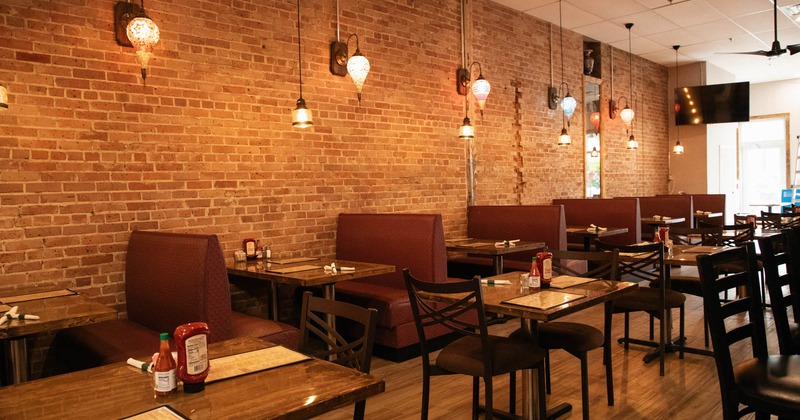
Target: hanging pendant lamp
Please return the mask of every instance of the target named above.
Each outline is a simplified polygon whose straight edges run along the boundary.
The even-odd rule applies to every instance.
[[[673,148],[673,154],[684,154],[684,147],[680,141],[680,127],[676,122],[676,126],[677,140],[675,145]],[[677,89],[679,81],[678,76],[678,50],[680,47],[680,45],[673,45],[673,48],[675,51],[676,62],[675,71],[676,82],[675,87]]]
[[[564,86],[566,86],[566,94],[560,103],[563,112],[562,119],[562,129],[560,134],[558,137],[558,146],[567,146],[571,144],[571,138],[568,132],[569,121],[576,107],[577,103],[575,99],[569,94],[569,86],[564,81],[564,58],[563,35],[562,8],[562,1],[559,0],[559,24],[560,44],[561,66],[561,76],[562,80],[559,89]]]
[[[625,26],[628,30],[629,36],[629,66],[630,88],[630,97],[633,98],[633,81],[632,58],[632,51],[631,32],[631,28],[635,25],[632,23],[626,23]],[[620,117],[626,127],[626,130],[630,130],[631,125],[635,115],[635,113],[629,105],[628,101],[626,101],[626,105],[624,109],[620,112]]]
[[[5,87],[4,87],[0,85],[0,111],[4,111],[8,110],[9,107],[8,102],[8,93]]]
[[[311,111],[307,108],[305,101],[302,96],[302,67],[301,44],[301,38],[300,25],[301,21],[300,8],[300,0],[297,0],[297,10],[298,54],[299,86],[300,96],[296,103],[296,108],[292,113],[292,126],[299,128],[306,128],[313,125],[312,115]]]

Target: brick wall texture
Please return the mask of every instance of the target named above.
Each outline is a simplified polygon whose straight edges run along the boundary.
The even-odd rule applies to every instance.
[[[303,95],[314,115],[313,129],[292,129],[290,116],[298,96],[297,13],[295,0],[148,0],[144,6],[162,31],[145,87],[133,51],[114,42],[112,0],[3,0],[0,4],[0,84],[9,89],[10,109],[0,115],[0,294],[28,286],[71,287],[124,313],[124,255],[130,232],[137,229],[209,233],[218,234],[227,256],[240,247],[242,238],[255,237],[272,245],[273,256],[333,256],[337,213],[344,212],[435,212],[443,214],[446,236],[464,235],[466,228],[468,146],[456,136],[464,113],[464,98],[456,93],[455,70],[462,60],[459,0],[350,0],[341,2],[340,19],[342,38],[355,31],[372,66],[359,107],[352,80],[329,74],[329,43],[336,39],[336,2],[301,0]],[[492,89],[482,118],[471,105],[469,112],[477,132],[474,142],[475,204],[545,204],[556,198],[583,196],[582,35],[564,30],[564,78],[579,103],[570,131],[574,145],[563,149],[555,145],[561,126],[560,112],[547,109],[545,92],[553,70],[556,85],[561,80],[559,27],[486,0],[469,0],[469,59],[479,61]],[[663,67],[633,56],[634,88],[637,99],[636,135],[642,147],[636,152],[625,150],[626,135],[620,119],[601,121],[604,197],[665,193],[667,180],[667,70]],[[630,96],[628,52],[614,49],[614,96]],[[610,98],[611,46],[602,46],[602,102]],[[42,359],[47,340],[37,338],[32,359]]]

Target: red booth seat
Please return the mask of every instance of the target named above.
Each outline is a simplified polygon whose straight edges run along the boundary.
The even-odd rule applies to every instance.
[[[604,237],[603,241],[611,244],[626,245],[641,242],[641,223],[639,200],[635,198],[616,198],[612,199],[553,199],[553,205],[563,205],[566,218],[566,226],[588,226],[592,224],[603,227],[609,227],[628,228],[628,233]],[[581,249],[583,245],[576,244],[577,248]]]
[[[73,368],[84,368],[123,361],[130,357],[152,354],[158,350],[160,332],[172,333],[178,325],[198,321],[206,322],[210,328],[209,343],[241,336],[256,337],[294,349],[298,348],[299,332],[296,328],[282,323],[232,311],[228,280],[223,254],[216,236],[156,232],[134,231],[130,237],[126,259],[125,283],[127,318],[63,330],[57,335],[54,346],[60,358]]]

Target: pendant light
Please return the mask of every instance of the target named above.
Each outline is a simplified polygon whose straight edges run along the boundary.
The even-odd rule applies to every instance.
[[[296,103],[296,108],[292,113],[292,126],[299,128],[306,128],[312,126],[313,124],[311,111],[307,107],[305,101],[302,96],[302,67],[301,44],[301,40],[300,23],[301,19],[300,10],[300,0],[297,0],[297,21],[298,43],[298,58],[299,80],[299,90],[300,96]]]
[[[631,125],[634,118],[635,114],[633,110],[629,105],[628,101],[626,101],[626,105],[624,109],[620,112],[620,117],[625,125],[627,130],[630,130]],[[631,29],[634,24],[632,23],[626,23],[625,26],[628,30],[629,34],[629,65],[630,87],[630,94],[631,100],[633,97],[633,80],[632,66]]]
[[[561,65],[561,74],[562,80],[559,89],[566,85],[566,94],[560,103],[563,112],[562,117],[562,129],[558,139],[558,146],[567,146],[571,144],[571,138],[569,135],[567,128],[569,125],[569,120],[577,104],[574,98],[569,93],[569,86],[564,81],[564,58],[563,35],[562,8],[562,1],[559,0],[559,23],[560,43]]]
[[[677,140],[675,145],[673,148],[673,154],[684,154],[684,147],[680,141],[680,127],[676,122],[676,128]],[[679,84],[678,73],[678,50],[680,47],[680,45],[673,45],[673,49],[675,50],[676,63],[675,70],[675,74],[676,82],[675,87],[677,90]]]
[[[0,112],[8,110],[9,107],[8,102],[8,93],[6,89],[6,88],[1,85],[0,86]]]

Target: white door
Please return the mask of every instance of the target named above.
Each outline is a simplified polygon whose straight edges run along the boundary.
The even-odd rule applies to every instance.
[[[782,118],[767,118],[740,123],[740,164],[742,211],[751,212],[757,212],[766,208],[756,206],[760,204],[779,203],[781,198],[781,190],[786,187],[786,121]]]

